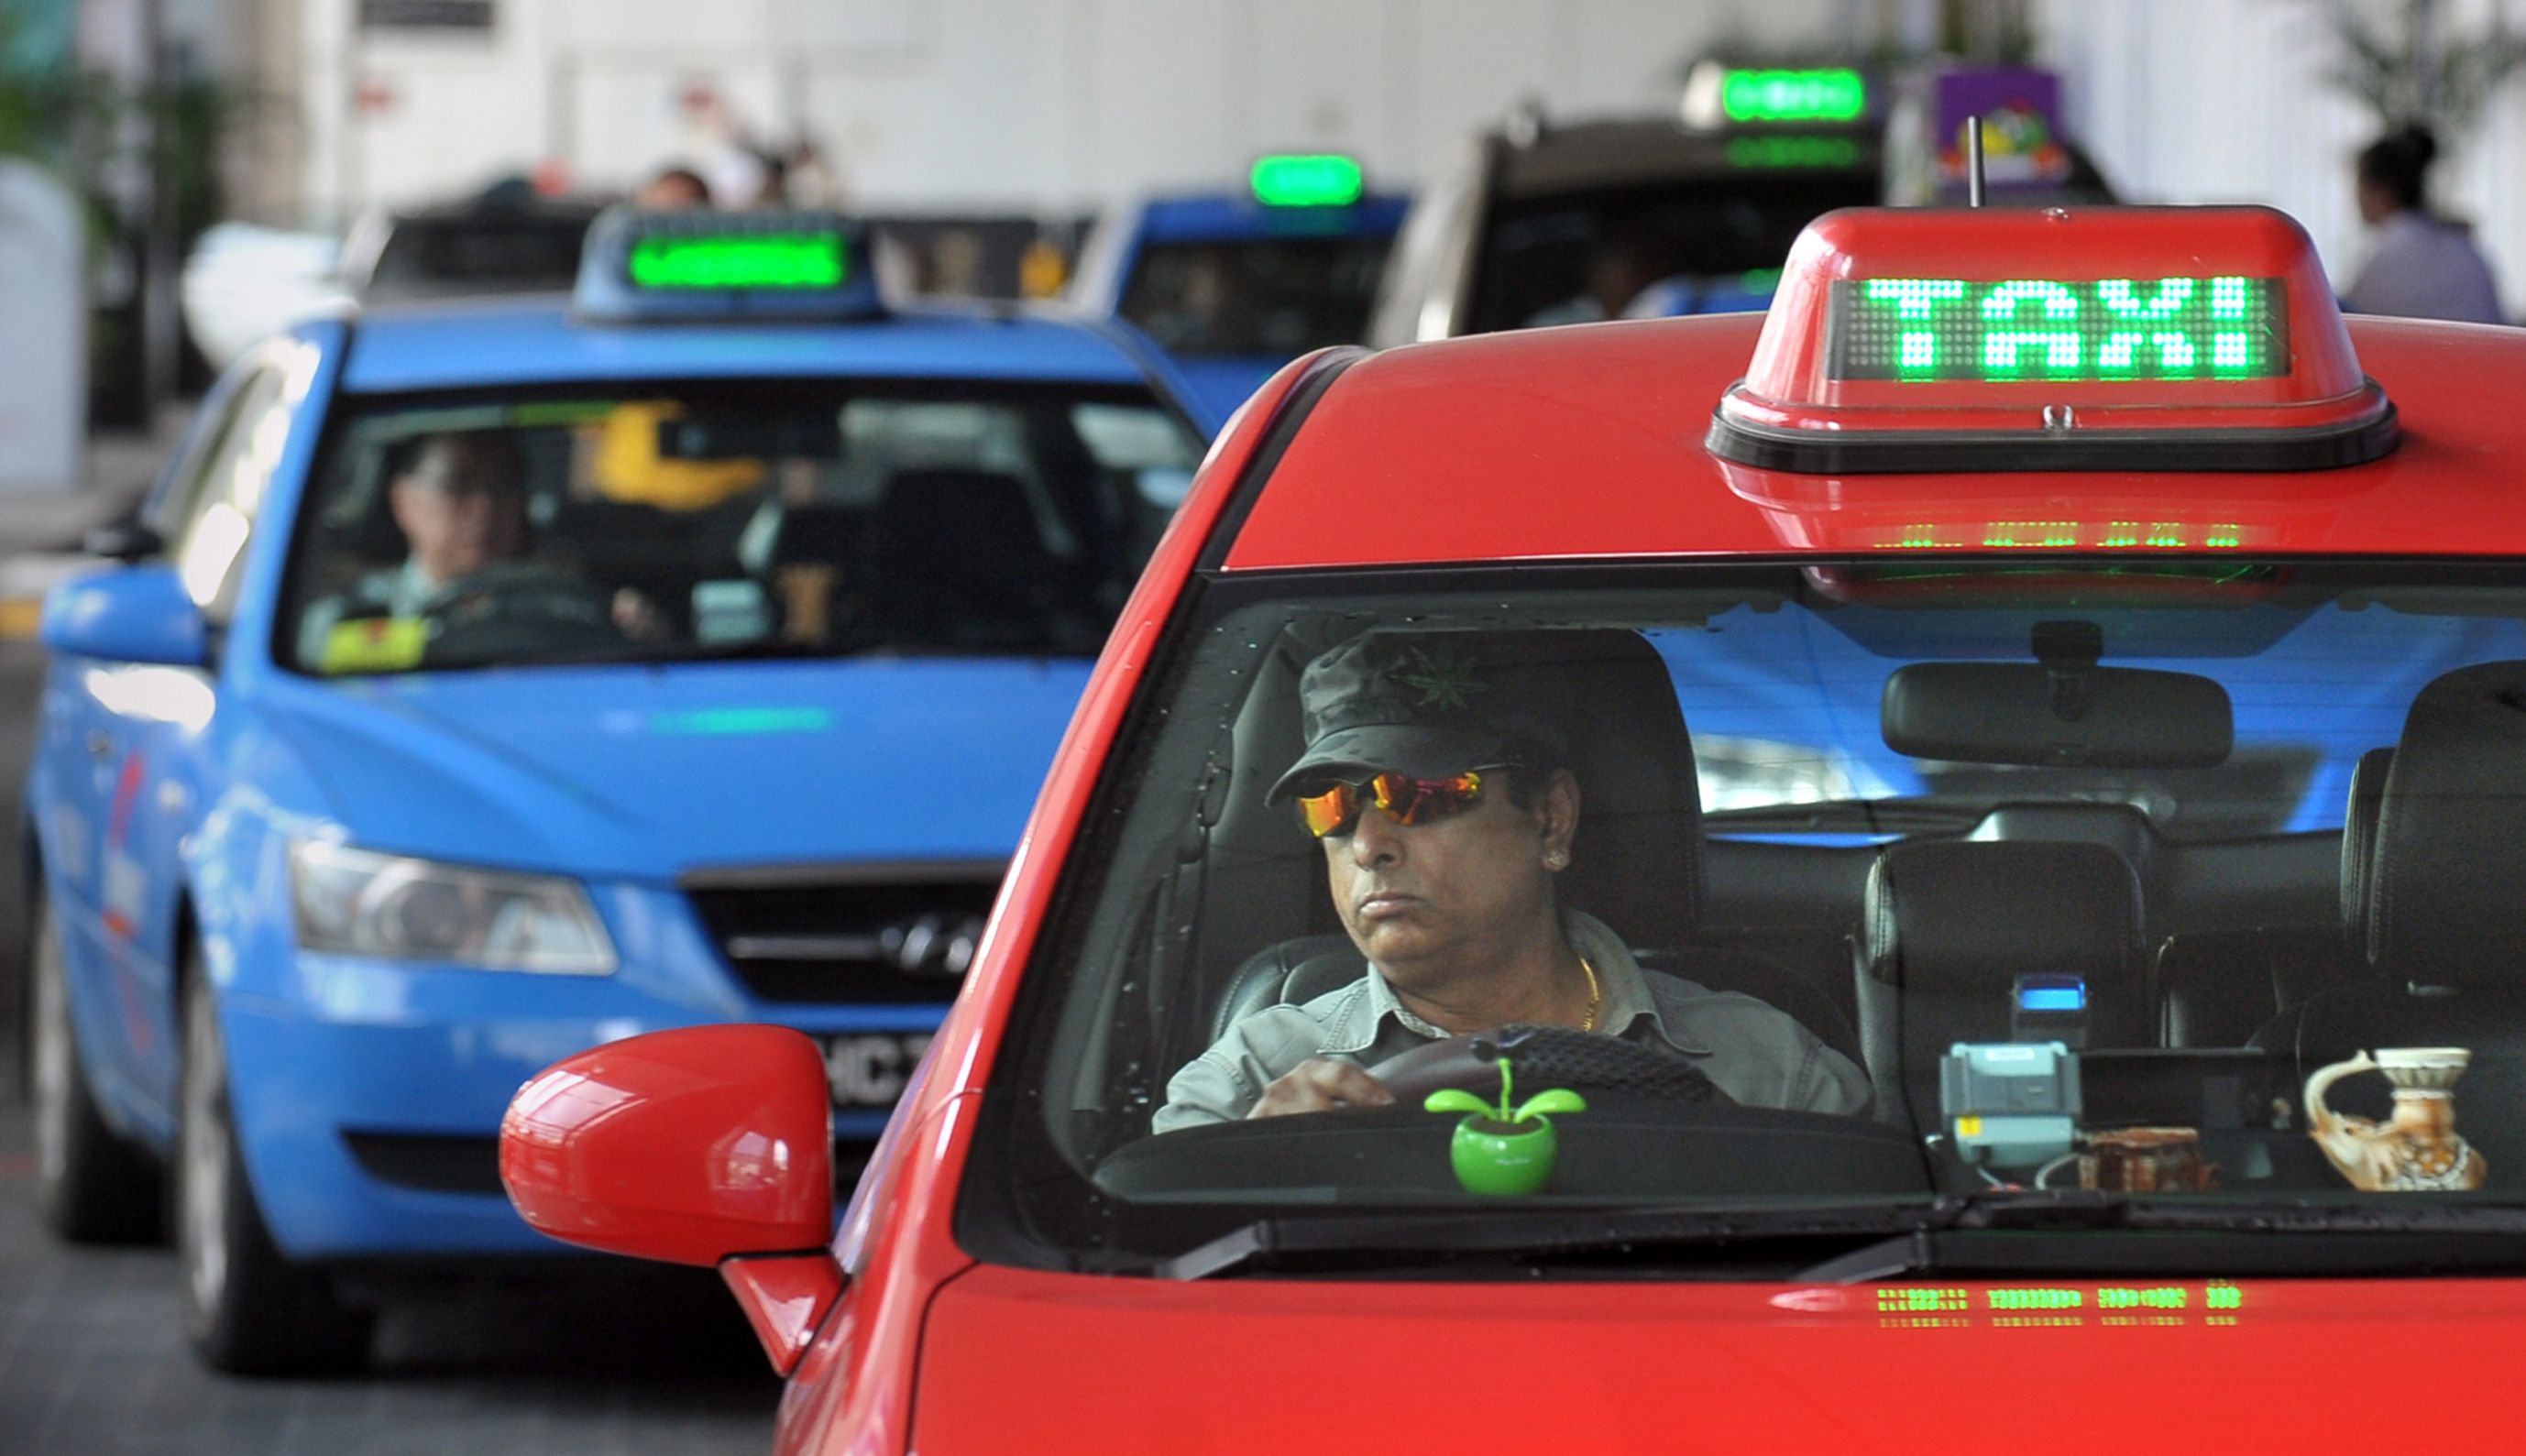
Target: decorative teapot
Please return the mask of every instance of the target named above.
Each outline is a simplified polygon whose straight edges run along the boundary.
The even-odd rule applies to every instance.
[[[2303,1095],[2310,1133],[2328,1159],[2356,1188],[2365,1191],[2446,1191],[2481,1188],[2487,1173],[2487,1162],[2454,1131],[2452,1088],[2470,1062],[2468,1048],[2381,1048],[2320,1069],[2309,1077]],[[2383,1074],[2393,1086],[2393,1114],[2385,1126],[2364,1118],[2335,1113],[2325,1104],[2324,1094],[2339,1079],[2369,1070]]]

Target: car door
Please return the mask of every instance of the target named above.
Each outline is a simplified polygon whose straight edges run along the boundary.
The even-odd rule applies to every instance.
[[[184,837],[203,796],[195,746],[211,724],[217,699],[217,663],[199,668],[86,660],[56,693],[67,705],[76,755],[86,761],[81,811],[94,858],[81,929],[93,970],[111,994],[105,1014],[120,1033],[105,1038],[113,1070],[131,1095],[126,1105],[147,1123],[171,1128],[179,1035],[174,1003],[174,970],[183,946],[179,916]],[[257,355],[228,393],[215,431],[157,502],[152,521],[168,541],[161,561],[176,570],[218,642],[233,604],[241,562],[293,413],[289,349]]]
[[[125,776],[118,717],[96,693],[123,684],[107,675],[118,665],[93,660],[55,658],[49,668],[26,797],[31,830],[42,849],[44,891],[61,936],[72,1015],[82,1029],[81,1043],[93,1088],[110,1109],[128,1116],[140,1101],[132,1076],[143,1058],[164,1051],[165,1023],[144,1013],[115,946],[122,938],[106,929],[105,849],[108,828],[121,793]],[[233,370],[207,397],[141,513],[141,524],[164,535],[197,495],[224,444],[258,368],[246,365]],[[129,897],[126,850],[116,862],[117,897]]]

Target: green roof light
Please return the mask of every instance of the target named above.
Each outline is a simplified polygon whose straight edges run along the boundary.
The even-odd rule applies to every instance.
[[[1725,79],[1721,98],[1725,115],[1732,122],[1845,122],[1859,119],[1866,107],[1866,88],[1860,74],[1852,69],[1768,70],[1731,72]]]
[[[1278,155],[1260,158],[1251,166],[1250,182],[1253,197],[1263,205],[1279,207],[1345,206],[1357,202],[1364,193],[1364,178],[1361,167],[1353,158],[1331,154]]]
[[[1736,136],[1727,143],[1726,156],[1730,167],[1748,170],[1779,170],[1808,168],[1844,169],[1858,166],[1862,157],[1858,141],[1848,136],[1774,135]]]
[[[644,289],[833,289],[842,284],[846,274],[843,239],[834,234],[776,234],[716,236],[680,236],[653,234],[637,238],[630,254],[628,268],[632,283]]]

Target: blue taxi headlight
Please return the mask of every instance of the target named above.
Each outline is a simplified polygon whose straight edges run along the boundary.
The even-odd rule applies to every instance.
[[[362,850],[330,840],[300,839],[290,846],[290,879],[296,938],[302,949],[359,956],[451,963],[480,969],[566,975],[606,975],[617,969],[619,959],[582,884],[569,878],[495,871]]]

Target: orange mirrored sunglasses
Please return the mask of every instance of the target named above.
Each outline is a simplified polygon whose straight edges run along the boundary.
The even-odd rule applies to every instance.
[[[1509,766],[1495,765],[1443,778],[1426,778],[1389,772],[1355,782],[1336,783],[1320,792],[1296,797],[1302,821],[1313,837],[1321,838],[1346,834],[1354,828],[1361,814],[1372,804],[1392,823],[1413,826],[1452,816],[1481,802],[1485,772]]]

